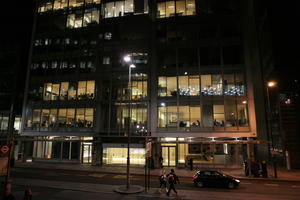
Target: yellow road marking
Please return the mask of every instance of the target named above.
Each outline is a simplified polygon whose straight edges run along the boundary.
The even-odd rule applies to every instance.
[[[88,176],[100,178],[104,177],[106,174],[92,173],[93,174],[88,174]]]

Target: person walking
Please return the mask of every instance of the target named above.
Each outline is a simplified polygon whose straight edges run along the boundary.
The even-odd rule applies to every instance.
[[[159,160],[160,168],[163,168],[163,157],[161,156],[160,155]]]
[[[268,177],[267,166],[267,165],[266,161],[262,161],[261,166],[261,174],[263,178],[267,178]]]
[[[190,169],[192,172],[193,168],[193,158],[190,158],[189,161]]]
[[[249,168],[247,160],[245,160],[244,163],[244,168],[245,176],[249,176]]]
[[[167,179],[166,175],[166,171],[164,170],[162,170],[159,176],[159,183],[160,181],[159,190],[160,194],[162,191],[162,186],[164,190],[167,191],[167,184],[166,177]]]
[[[177,175],[175,173],[174,169],[171,169],[170,173],[167,176],[168,181],[169,185],[168,191],[167,191],[166,195],[169,196],[172,189],[176,194],[176,195],[178,194],[175,188],[175,184],[179,183],[179,179]]]

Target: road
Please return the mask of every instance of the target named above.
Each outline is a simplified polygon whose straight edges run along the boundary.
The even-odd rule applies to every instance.
[[[22,168],[14,168],[11,174],[13,182],[13,190],[18,200],[23,196],[24,190],[24,185],[30,184],[34,195],[34,199],[52,200],[83,199],[135,199],[139,200],[146,199],[166,199],[174,197],[168,197],[163,193],[157,192],[158,180],[157,176],[152,176],[150,180],[150,185],[151,189],[147,194],[143,193],[135,195],[123,195],[113,192],[112,188],[126,183],[126,175],[105,173],[93,173],[81,171],[53,170],[49,169],[45,170]],[[179,192],[179,197],[175,197],[179,199],[187,199],[216,200],[220,199],[224,200],[228,199],[232,200],[249,199],[253,200],[260,199],[269,200],[267,199],[293,200],[300,199],[300,182],[267,181],[247,180],[242,180],[239,188],[232,190],[221,188],[195,188],[192,182],[192,178],[180,177],[181,185],[176,185]],[[144,176],[138,175],[131,176],[132,184],[144,186]]]

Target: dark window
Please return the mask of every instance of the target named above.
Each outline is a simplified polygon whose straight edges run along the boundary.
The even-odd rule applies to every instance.
[[[57,142],[55,140],[52,144],[52,158],[56,158],[58,159],[60,158],[61,148],[61,142]]]

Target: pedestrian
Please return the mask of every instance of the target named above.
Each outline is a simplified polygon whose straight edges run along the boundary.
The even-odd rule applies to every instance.
[[[245,160],[244,163],[244,168],[245,176],[249,176],[249,166],[247,160]]]
[[[190,169],[192,172],[193,168],[193,158],[190,158],[189,161]]]
[[[163,157],[161,155],[159,158],[160,168],[164,167],[163,166]]]
[[[261,173],[263,178],[267,178],[268,177],[267,166],[266,161],[262,161],[261,166]]]
[[[167,191],[167,184],[166,177],[167,179],[166,175],[166,171],[164,170],[162,170],[159,176],[159,183],[160,181],[159,189],[160,193],[162,190],[162,186],[164,190]]]
[[[177,192],[175,188],[175,184],[179,183],[179,179],[177,175],[175,173],[174,169],[171,169],[171,171],[167,176],[168,181],[169,185],[169,187],[167,193],[166,193],[168,197],[170,194],[171,190],[173,190],[176,194],[177,196]]]

